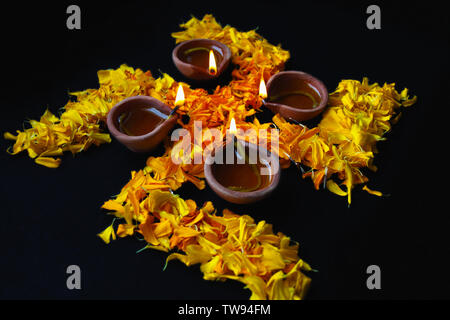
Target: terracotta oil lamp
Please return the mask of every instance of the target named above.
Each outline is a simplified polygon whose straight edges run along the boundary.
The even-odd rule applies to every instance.
[[[184,96],[182,88],[180,84],[177,94],[177,98],[174,110],[162,102],[152,97],[146,96],[136,96],[127,98],[116,104],[109,112],[107,118],[107,125],[110,133],[120,142],[133,152],[149,152],[158,146],[176,124],[178,115],[174,112],[184,103]]]
[[[278,113],[286,119],[292,119],[296,121],[302,121],[312,119],[321,113],[327,105],[328,99],[328,92],[326,86],[318,79],[309,74],[298,71],[283,71],[272,76],[267,83],[267,91],[261,94],[262,89],[260,85],[260,95],[263,99],[264,105],[274,113]]]
[[[179,71],[188,78],[195,80],[209,80],[217,78],[229,65],[231,58],[231,50],[224,44],[215,40],[205,39],[195,39],[182,42],[175,47],[172,53],[172,56],[174,63]]]
[[[231,141],[227,143],[224,147],[217,150],[210,155],[214,159],[224,159],[224,151],[227,151],[226,159],[230,149],[234,156],[232,163],[212,161],[212,160],[205,162],[204,168],[204,172],[206,180],[211,189],[219,196],[227,201],[238,204],[246,204],[255,202],[263,199],[269,196],[277,187],[280,179],[280,170],[278,161],[278,157],[272,157],[272,161],[268,161],[261,156],[261,154],[268,154],[267,150],[260,147],[254,144],[243,141],[237,139],[233,132],[234,119],[233,118],[229,132],[233,134]],[[257,159],[256,163],[248,161],[252,153]],[[265,168],[267,174],[262,174],[262,168]]]

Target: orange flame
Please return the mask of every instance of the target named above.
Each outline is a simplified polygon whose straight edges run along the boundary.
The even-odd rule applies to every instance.
[[[211,49],[209,53],[209,72],[211,75],[215,75],[217,72],[216,62],[213,50]]]
[[[232,120],[230,122],[230,126],[229,130],[230,134],[231,134],[235,135],[237,133],[237,129],[235,120],[233,117]]]
[[[261,79],[259,89],[259,96],[263,99],[267,98],[267,91],[264,79],[262,76]]]
[[[175,101],[175,106],[179,106],[183,105],[185,101],[185,97],[183,88],[181,84],[181,82],[178,87],[178,88]]]

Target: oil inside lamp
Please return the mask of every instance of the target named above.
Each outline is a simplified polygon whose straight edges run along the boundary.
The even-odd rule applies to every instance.
[[[167,115],[156,108],[151,106],[144,106],[139,108],[135,108],[121,113],[118,119],[118,127],[121,132],[131,136],[142,136],[154,130],[165,121],[169,119],[175,114],[179,107],[183,106],[185,101],[184,91],[182,85],[179,84],[175,101],[175,108]]]
[[[186,50],[181,57],[183,61],[201,68],[207,72],[211,75],[215,75],[217,72],[217,63],[223,59],[222,55],[214,49],[203,47],[197,47]]]
[[[314,88],[307,88],[307,90],[303,90],[294,92],[287,93],[279,96],[275,96],[270,99],[271,102],[274,102],[279,104],[286,105],[296,108],[303,109],[312,109],[316,107],[320,98],[317,92],[310,89]]]
[[[257,148],[252,148],[247,144],[240,142],[236,135],[237,131],[235,119],[233,118],[230,123],[229,134],[231,134],[233,138],[230,144],[234,147],[231,159],[227,156],[227,160],[225,164],[214,163],[212,167],[212,173],[219,184],[233,191],[246,192],[251,192],[265,188],[271,183],[272,175],[261,175],[261,168],[270,168],[268,164],[258,157],[257,161],[252,161],[251,151],[256,152]]]
[[[172,58],[178,70],[185,76],[190,79],[203,81],[204,80],[211,80],[220,76],[227,68],[231,60],[231,51],[226,45],[218,41],[210,39],[193,39],[184,41],[178,44],[172,52]]]
[[[295,108],[300,109],[313,109],[318,106],[319,102],[321,101],[321,97],[318,89],[309,83],[305,82],[300,82],[295,84],[295,88],[286,88],[278,90],[279,92],[274,93],[272,92],[268,99],[268,102],[284,105]],[[261,78],[260,91],[260,95],[263,99],[267,98],[267,93],[266,89],[265,84],[263,85],[264,80]]]
[[[123,112],[118,118],[119,130],[127,135],[132,136],[139,136],[144,135],[154,130],[167,119],[168,119],[168,115],[162,112],[156,108],[149,106],[145,106],[140,108],[136,108],[126,112]]]
[[[267,98],[263,99],[264,106],[270,110],[275,114],[280,114],[283,118],[298,122],[311,119],[319,115],[326,108],[328,100],[328,91],[325,85],[320,80],[309,74],[299,71],[281,71],[272,76],[268,82],[266,92]]]

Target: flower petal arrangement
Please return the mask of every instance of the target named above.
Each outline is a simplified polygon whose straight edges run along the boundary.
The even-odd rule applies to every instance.
[[[259,85],[281,70],[290,56],[289,51],[271,44],[254,30],[242,32],[231,26],[222,27],[212,15],[206,15],[200,20],[194,17],[180,26],[183,30],[171,34],[177,43],[198,38],[221,41],[230,48],[234,67],[231,83],[217,87],[212,94],[203,89],[191,89],[188,83],[182,83],[186,97],[184,105],[177,110],[178,114],[188,118],[188,122],[179,119],[179,125],[194,135],[200,122],[206,136],[206,129],[215,128],[220,132],[222,141],[233,118],[239,128],[261,130],[268,132],[259,141],[270,141],[270,129],[277,128],[279,157],[284,168],[293,162],[301,168],[304,178],[311,177],[315,189],[325,186],[332,193],[346,197],[350,206],[352,191],[356,185],[363,185],[362,189],[379,197],[382,193],[366,186],[368,180],[361,169],[377,170],[373,163],[377,142],[386,139],[385,135],[399,118],[399,108],[413,105],[417,98],[410,98],[406,89],[398,93],[394,84],[369,84],[369,80],[342,80],[335,91],[329,95],[329,105],[317,127],[309,128],[300,123],[293,123],[276,114],[269,123],[260,123],[256,116],[264,103],[259,95]],[[188,266],[199,264],[205,280],[235,280],[243,283],[251,292],[251,299],[303,299],[312,280],[305,274],[313,269],[298,256],[299,244],[281,232],[275,233],[267,221],[256,221],[248,215],[239,215],[225,208],[219,215],[211,201],[199,206],[193,199],[185,200],[173,193],[186,182],[191,182],[199,189],[205,189],[203,164],[177,164],[172,161],[172,152],[180,142],[167,142],[164,155],[158,157],[150,156],[142,170],[131,172],[131,178],[116,197],[105,202],[102,207],[115,216],[115,220],[98,236],[105,242],[133,235],[144,238],[147,248],[170,252],[165,263],[175,259]],[[39,121],[29,121],[31,127],[13,134],[5,133],[4,138],[16,141],[9,153],[16,155],[24,150],[38,164],[57,169],[64,152],[78,153],[92,146],[110,142],[110,135],[101,129],[110,109],[125,98],[138,95],[153,96],[174,109],[178,83],[166,73],[155,79],[150,72],[122,65],[116,70],[98,70],[99,88],[71,93],[76,99],[67,103],[59,117],[46,110]],[[191,160],[218,140],[211,137],[200,142],[191,141]]]

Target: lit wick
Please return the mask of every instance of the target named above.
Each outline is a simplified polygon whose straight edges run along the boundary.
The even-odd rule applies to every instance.
[[[259,96],[263,99],[263,103],[265,98],[266,100],[267,96],[267,91],[264,79],[262,76],[261,79],[259,89]]]
[[[211,49],[209,53],[209,72],[211,75],[215,75],[217,72],[216,62],[213,50]]]
[[[246,157],[245,150],[243,150],[243,146],[242,145],[238,140],[237,135],[236,137],[237,131],[236,123],[234,118],[231,119],[230,124],[229,133],[231,134],[233,142],[234,147],[236,148],[237,154],[241,159],[245,159]]]
[[[255,187],[246,189],[238,186],[229,186],[228,188],[232,190],[244,192],[248,192],[257,190],[261,187],[262,179],[260,173],[256,164],[250,162],[249,157],[245,150],[245,146],[239,141],[236,135],[237,131],[236,123],[234,118],[231,119],[230,124],[229,132],[232,136],[234,149],[236,147],[236,155],[242,162],[237,162],[243,164],[248,164],[251,168],[257,179],[257,183]]]
[[[184,105],[185,99],[184,90],[181,84],[181,82],[178,87],[178,88],[174,105],[175,105],[175,108],[170,112],[169,117],[176,113],[176,112],[180,107]]]
[[[234,118],[232,118],[230,122],[229,132],[233,141],[233,142],[236,146],[237,141],[237,137],[236,136],[237,130],[236,123]]]

